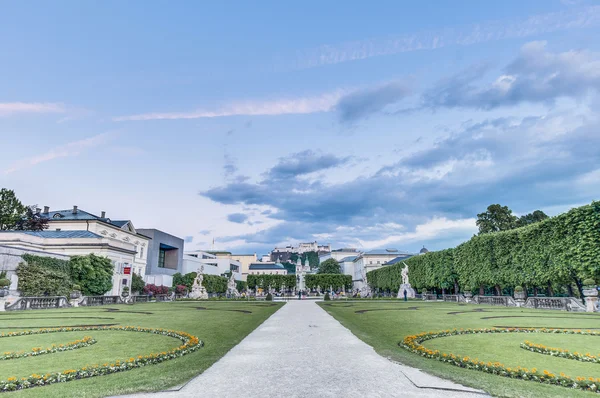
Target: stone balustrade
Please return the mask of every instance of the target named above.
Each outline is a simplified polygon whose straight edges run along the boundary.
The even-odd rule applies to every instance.
[[[65,308],[70,307],[69,301],[66,297],[62,296],[44,296],[42,297],[21,297],[12,303],[6,306],[5,309],[6,311],[29,310],[42,309]]]
[[[79,304],[81,306],[99,306],[104,305],[121,304],[125,304],[121,296],[85,296]]]
[[[584,312],[586,311],[586,307],[577,299],[573,297],[528,297],[523,306],[525,308],[545,309]]]
[[[518,306],[516,302],[513,297],[509,296],[483,296],[477,295],[473,297],[473,302],[480,304],[496,305],[512,307],[516,307]]]

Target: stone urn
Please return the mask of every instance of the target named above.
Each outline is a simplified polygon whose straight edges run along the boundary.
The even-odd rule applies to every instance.
[[[471,303],[473,295],[471,291],[470,290],[465,292],[464,293],[466,303]]]
[[[597,312],[598,296],[598,292],[596,284],[594,280],[590,279],[586,279],[583,283],[584,285],[583,289],[583,293],[585,297],[586,308],[586,312]]]
[[[526,293],[521,286],[517,286],[514,291],[514,295],[515,303],[516,301],[518,307],[522,307],[525,305]]]
[[[70,299],[75,300],[80,299],[82,295],[80,291],[75,290],[70,293]]]

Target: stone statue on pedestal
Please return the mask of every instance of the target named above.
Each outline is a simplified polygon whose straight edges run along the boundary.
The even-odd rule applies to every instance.
[[[363,297],[367,297],[371,296],[371,290],[367,282],[366,268],[363,266],[361,273],[362,278],[363,282],[363,285],[360,290],[360,296]]]
[[[197,275],[193,282],[192,291],[189,293],[189,297],[195,299],[208,299],[208,294],[205,287],[202,285],[203,281],[203,276],[204,266],[203,265],[197,270]]]
[[[233,272],[231,272],[231,275],[228,281],[227,292],[227,297],[231,297],[236,298],[240,297],[241,295],[237,289],[236,283]]]
[[[397,298],[416,298],[416,292],[412,287],[409,282],[409,268],[407,264],[403,262],[405,266],[401,271],[402,281],[398,293]]]

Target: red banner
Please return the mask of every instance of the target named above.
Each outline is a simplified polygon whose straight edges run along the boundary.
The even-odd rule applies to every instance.
[[[125,272],[122,272],[126,275],[130,275],[131,273],[131,267],[124,267],[123,271]]]

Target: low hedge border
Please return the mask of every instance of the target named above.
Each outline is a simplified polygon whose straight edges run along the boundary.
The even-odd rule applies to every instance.
[[[53,384],[121,372],[174,359],[193,352],[205,344],[196,337],[185,332],[169,330],[129,326],[105,326],[103,327],[72,327],[32,330],[2,334],[0,337],[7,337],[50,333],[94,330],[99,331],[124,331],[150,333],[172,337],[181,340],[183,344],[171,350],[145,355],[140,355],[136,358],[132,357],[127,360],[117,360],[112,363],[97,364],[76,369],[68,369],[61,372],[49,373],[43,375],[33,374],[28,377],[10,377],[5,381],[0,381],[0,392],[6,392]]]
[[[423,357],[437,360],[463,368],[481,371],[501,376],[547,384],[561,386],[586,391],[598,392],[600,385],[600,378],[587,377],[578,377],[574,379],[562,373],[556,375],[546,370],[541,373],[535,368],[531,369],[519,367],[514,368],[506,367],[498,362],[484,362],[477,359],[472,359],[467,356],[463,357],[448,353],[443,353],[438,350],[432,350],[425,347],[421,344],[425,341],[441,337],[471,334],[512,333],[528,333],[532,334],[539,333],[572,334],[600,336],[600,333],[587,330],[572,330],[536,328],[486,328],[482,329],[458,329],[428,332],[407,336],[398,344],[404,348]]]
[[[91,337],[86,336],[82,339],[64,344],[55,345],[55,344],[47,348],[37,347],[32,348],[32,350],[28,352],[5,352],[0,355],[0,360],[7,360],[23,358],[30,357],[59,352],[66,351],[87,347],[96,343],[97,341]],[[9,337],[7,336],[0,336],[1,337]]]
[[[589,353],[584,354],[576,352],[571,352],[565,349],[549,347],[539,344],[535,344],[526,340],[525,342],[521,343],[520,347],[529,351],[542,354],[559,357],[567,359],[576,360],[584,362],[596,363],[600,363],[600,358]]]

